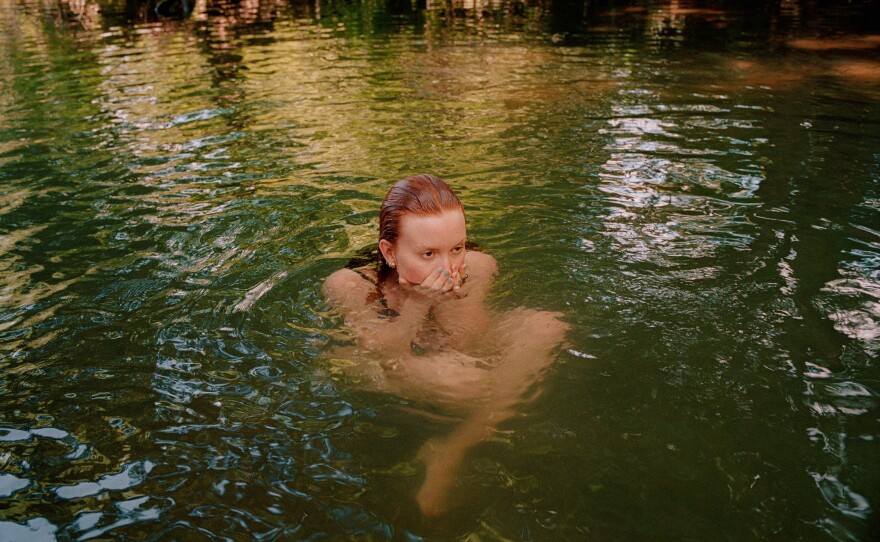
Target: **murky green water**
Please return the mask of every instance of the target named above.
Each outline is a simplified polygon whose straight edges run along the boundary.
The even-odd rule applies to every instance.
[[[139,4],[2,0],[0,18],[0,540],[387,540],[868,540],[880,505],[880,368],[880,20],[876,3],[752,2],[732,12],[729,2],[432,2],[198,3],[188,19],[161,18]],[[563,311],[573,328],[538,400],[471,455],[456,489],[456,511],[439,521],[421,520],[411,499],[423,475],[415,451],[450,428],[407,414],[400,399],[346,389],[321,364],[321,353],[344,337],[320,295],[321,280],[375,238],[378,204],[391,182],[420,171],[438,173],[457,188],[469,212],[471,236],[498,259],[502,272],[492,301],[499,307],[527,306]]]

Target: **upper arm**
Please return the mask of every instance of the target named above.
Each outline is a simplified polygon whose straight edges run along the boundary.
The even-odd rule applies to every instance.
[[[367,307],[367,299],[374,286],[353,270],[345,268],[335,272],[325,279],[322,290],[326,300],[346,318],[363,312]]]
[[[485,293],[490,288],[495,276],[499,273],[497,263],[494,257],[486,253],[475,251],[469,251],[467,255],[467,262],[468,268],[467,273],[469,277],[473,274],[474,281],[476,286]]]
[[[396,318],[382,318],[376,310],[375,298],[377,286],[359,274],[349,269],[342,269],[330,275],[324,282],[323,291],[326,299],[343,318],[345,324],[349,326],[357,343],[366,350],[396,354],[404,346],[409,348],[411,334],[407,323],[402,323]]]

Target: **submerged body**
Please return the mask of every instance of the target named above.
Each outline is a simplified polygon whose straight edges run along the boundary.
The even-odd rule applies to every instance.
[[[568,326],[559,319],[559,314],[523,308],[495,314],[486,306],[486,298],[498,269],[494,258],[485,253],[466,249],[466,231],[463,211],[456,197],[453,204],[441,205],[426,213],[407,212],[396,217],[392,233],[379,239],[380,263],[379,268],[340,269],[327,278],[323,293],[352,330],[357,346],[331,355],[351,360],[350,372],[373,390],[396,394],[404,398],[441,407],[464,418],[448,437],[427,447],[422,457],[427,465],[426,479],[415,497],[424,515],[441,514],[447,507],[449,493],[466,452],[490,434],[497,424],[513,415],[552,360],[552,351],[560,344]],[[398,183],[406,188],[406,196],[418,195],[424,199],[446,197],[447,185],[428,175],[429,187],[404,183],[421,176]],[[429,190],[440,189],[440,196]]]
[[[528,373],[538,374],[548,362],[540,353],[559,343],[566,326],[555,313],[521,309],[496,314],[487,309],[485,299],[497,270],[495,260],[490,255],[468,250],[465,259],[469,275],[458,291],[414,315],[405,314],[418,302],[410,299],[411,294],[392,276],[378,284],[375,270],[367,268],[339,270],[326,280],[324,291],[327,298],[342,314],[352,330],[357,346],[336,350],[332,356],[353,362],[350,371],[363,377],[372,389],[389,392],[415,401],[442,406],[453,411],[470,410],[478,403],[486,403],[504,393],[523,392],[534,380]],[[518,383],[499,381],[515,362],[524,380]],[[507,387],[517,385],[517,389],[501,389],[493,383]]]

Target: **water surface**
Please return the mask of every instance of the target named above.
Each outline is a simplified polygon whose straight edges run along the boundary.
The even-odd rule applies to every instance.
[[[877,354],[880,347],[880,29],[876,3],[712,2],[197,2],[187,17],[159,15],[147,3],[5,1],[0,12],[0,540],[301,540],[621,540],[870,539],[880,497]],[[375,240],[378,204],[392,182],[416,172],[433,172],[452,182],[467,207],[471,237],[497,258],[502,272],[491,301],[500,309],[523,306],[562,311],[573,327],[539,398],[472,455],[456,489],[457,509],[441,520],[422,521],[411,501],[424,473],[414,455],[425,440],[447,433],[449,426],[411,415],[401,399],[349,389],[321,358],[347,336],[320,296],[321,280]]]

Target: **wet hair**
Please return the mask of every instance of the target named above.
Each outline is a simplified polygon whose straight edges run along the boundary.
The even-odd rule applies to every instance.
[[[397,242],[402,217],[408,214],[425,215],[436,215],[451,210],[464,210],[461,202],[449,186],[442,179],[430,174],[419,174],[402,180],[395,184],[388,192],[380,208],[379,240],[386,240],[393,245]],[[377,250],[379,262],[379,273],[384,275],[391,271],[381,252]]]
[[[393,244],[397,242],[401,218],[407,214],[426,215],[440,214],[449,210],[463,209],[461,202],[449,186],[442,179],[430,174],[419,174],[399,181],[388,191],[380,209],[379,240],[384,239]],[[391,272],[391,268],[385,260],[377,244],[371,244],[357,252],[349,261],[345,267],[355,270],[370,267],[375,269],[377,283],[383,282]],[[480,250],[479,246],[469,240],[465,245],[468,250]]]

